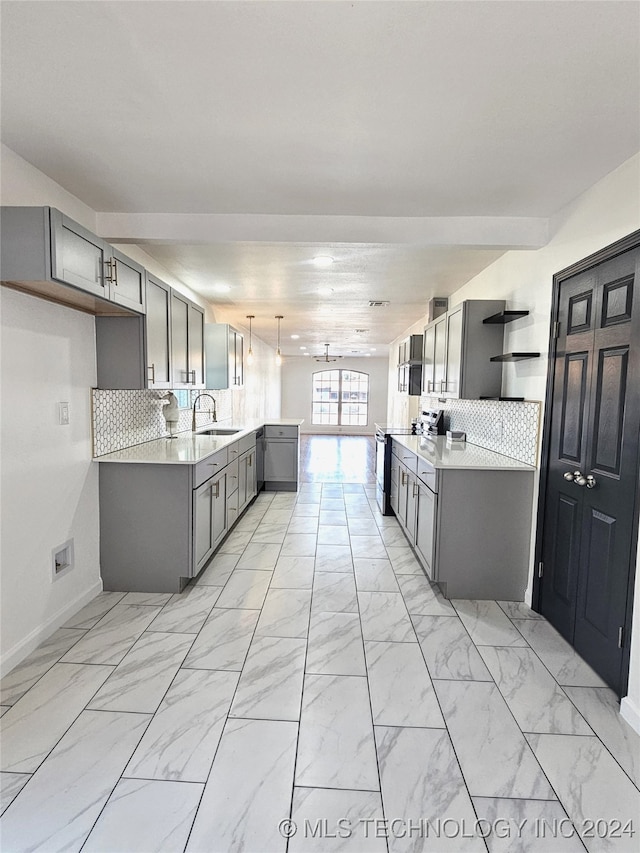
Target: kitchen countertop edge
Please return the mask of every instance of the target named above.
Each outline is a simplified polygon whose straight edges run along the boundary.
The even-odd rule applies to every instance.
[[[468,442],[460,443],[448,442],[445,436],[438,436],[433,438],[417,435],[392,435],[393,439],[435,469],[444,470],[468,470],[523,471],[536,472],[536,467],[513,458]]]
[[[251,420],[241,426],[225,423],[212,423],[199,428],[195,433],[189,432],[180,433],[176,438],[163,437],[98,456],[93,456],[92,461],[102,463],[128,463],[147,464],[194,465],[214,454],[260,428],[267,426],[301,426],[305,419],[275,419]],[[217,428],[225,429],[238,429],[238,432],[228,435],[211,436],[203,434],[206,430]]]

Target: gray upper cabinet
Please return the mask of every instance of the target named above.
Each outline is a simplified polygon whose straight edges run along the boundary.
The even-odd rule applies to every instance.
[[[423,368],[423,393],[427,394],[438,393],[442,390],[445,378],[446,366],[446,315],[443,315],[426,326],[424,333]]]
[[[189,373],[194,387],[205,388],[205,383],[204,332],[204,312],[200,307],[189,301],[188,310],[188,342],[189,364]]]
[[[110,282],[110,292],[112,301],[141,313],[145,313],[146,303],[146,272],[143,266],[132,260],[118,250],[112,247],[108,247],[110,256],[107,260],[106,265]]]
[[[483,319],[504,309],[505,302],[501,300],[466,300],[429,324],[425,329],[423,358],[424,372],[423,392],[443,398],[478,399],[482,397],[499,397],[501,392],[502,376],[501,364],[489,361],[494,354],[501,351],[503,335],[503,326],[483,324]]]
[[[54,279],[72,285],[95,295],[110,299],[110,277],[109,271],[111,247],[103,240],[55,209],[50,210],[51,242],[51,274]]]
[[[1,207],[2,283],[39,297],[100,316],[133,316],[144,314],[146,297],[146,272],[142,266],[111,246],[107,242],[54,208],[46,207],[7,207]]]
[[[172,388],[205,388],[204,375],[203,339],[204,329],[204,312],[189,299],[174,291],[171,295],[171,318]]]
[[[202,342],[204,314],[201,309],[159,279],[146,274],[146,314],[124,317],[96,317],[97,380],[99,389],[137,389],[204,388],[204,356]]]
[[[212,389],[231,389],[241,387],[244,383],[244,358],[243,335],[227,324],[206,324],[205,331],[206,387]]]
[[[398,392],[414,396],[419,396],[422,389],[422,369],[423,335],[411,335],[398,346]]]
[[[146,293],[146,361],[147,383],[148,388],[171,388],[171,287],[147,274]]]

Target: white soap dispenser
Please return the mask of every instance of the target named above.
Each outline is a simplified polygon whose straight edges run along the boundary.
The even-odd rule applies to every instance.
[[[169,438],[177,438],[178,425],[180,414],[180,410],[177,398],[170,390],[162,399],[161,397],[163,408],[163,415],[165,419],[167,430],[169,433]]]

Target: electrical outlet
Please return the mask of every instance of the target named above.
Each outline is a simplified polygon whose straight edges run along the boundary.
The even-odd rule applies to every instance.
[[[503,434],[503,420],[495,420],[493,427],[493,434],[494,438],[502,438]]]
[[[58,402],[58,421],[60,425],[69,425],[70,421],[69,406],[69,402]]]

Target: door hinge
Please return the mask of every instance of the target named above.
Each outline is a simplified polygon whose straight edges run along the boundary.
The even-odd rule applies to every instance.
[[[553,338],[556,339],[559,337],[560,323],[557,321],[554,322],[553,331]]]
[[[624,645],[624,629],[621,625],[621,627],[619,627],[618,636],[618,648],[622,649]]]
[[[543,576],[544,568],[544,564],[543,562],[539,562],[538,567],[538,578],[542,578]]]

